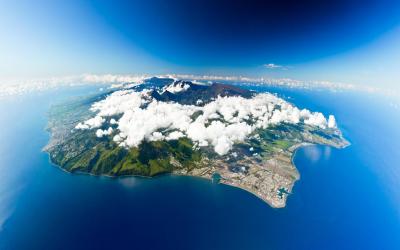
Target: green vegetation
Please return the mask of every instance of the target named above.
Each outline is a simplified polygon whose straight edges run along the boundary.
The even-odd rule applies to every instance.
[[[210,160],[217,159],[232,163],[245,157],[253,157],[258,159],[267,160],[281,154],[291,154],[291,146],[304,142],[330,145],[339,147],[347,143],[340,134],[336,134],[334,130],[323,130],[303,124],[282,124],[263,129],[257,129],[251,137],[243,142],[234,145],[232,152],[236,153],[236,158],[222,157],[217,155],[211,147],[195,148],[193,142],[187,138],[181,138],[177,140],[144,142],[135,148],[125,148],[117,145],[112,139],[115,134],[99,138],[95,136],[95,130],[79,130],[73,129],[78,122],[90,118],[94,114],[89,110],[92,103],[104,98],[104,94],[98,96],[94,95],[88,97],[75,99],[63,104],[53,106],[49,112],[49,122],[48,129],[51,134],[51,140],[45,149],[50,155],[51,161],[69,172],[80,172],[101,175],[119,176],[124,175],[154,176],[179,170],[191,171],[197,168],[207,167],[202,159],[206,158]],[[194,121],[203,112],[195,112],[191,117]],[[120,118],[116,115],[115,119]]]
[[[71,172],[85,172],[98,175],[103,174],[114,176],[127,175],[156,176],[155,175],[172,172],[174,167],[170,162],[172,156],[178,162],[181,167],[189,169],[196,167],[195,162],[201,161],[201,153],[197,150],[193,149],[193,144],[188,138],[181,138],[178,140],[145,142],[136,148],[128,149],[119,146],[111,140],[112,137],[100,139],[92,135],[94,131],[74,131],[69,139],[47,150],[50,154],[52,162]]]

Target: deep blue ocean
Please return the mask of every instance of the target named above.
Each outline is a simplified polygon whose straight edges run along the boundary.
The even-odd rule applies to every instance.
[[[285,208],[275,210],[254,196],[239,189],[192,177],[163,176],[151,179],[134,177],[126,178],[111,178],[69,174],[52,165],[42,150],[50,136],[45,130],[47,121],[46,114],[51,104],[67,98],[98,90],[92,87],[55,90],[0,100],[0,249],[236,249],[400,249],[400,110],[390,104],[394,101],[375,94],[348,92],[315,91],[272,88],[257,88],[274,92],[300,107],[335,115],[346,138],[352,143],[350,147],[340,150],[323,146],[302,147],[295,155],[294,162],[301,174],[301,179],[297,182]]]

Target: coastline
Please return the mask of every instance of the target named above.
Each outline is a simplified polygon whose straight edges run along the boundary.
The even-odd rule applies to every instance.
[[[298,179],[294,180],[287,193],[284,197],[285,201],[283,206],[278,206],[274,205],[271,201],[266,199],[253,190],[240,185],[236,185],[233,183],[229,183],[222,180],[216,184],[220,184],[240,189],[245,191],[251,194],[261,200],[267,204],[272,208],[279,209],[277,208],[282,208],[286,207],[287,199],[292,192],[294,186],[297,181],[300,180],[300,173],[294,163],[294,158],[299,148],[315,145],[317,145],[312,143],[298,143],[300,144],[293,145],[291,149],[292,154],[291,157],[291,165],[296,169],[299,174]],[[95,177],[99,177],[97,178],[103,177],[115,179],[135,177],[133,178],[140,178],[149,179],[161,177],[169,175],[170,176],[182,176],[199,178],[207,180],[212,182],[212,178],[205,176],[185,174],[173,173],[174,172],[169,173],[165,173],[158,175],[154,176],[132,175],[117,175],[99,174],[95,174],[87,172],[71,172],[54,163],[51,161],[49,153],[43,150],[48,156],[48,160],[51,165],[61,170],[65,173],[72,175],[85,175]]]

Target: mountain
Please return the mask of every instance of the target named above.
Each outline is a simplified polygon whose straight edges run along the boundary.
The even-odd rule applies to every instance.
[[[199,99],[203,105],[208,103],[214,100],[219,96],[223,97],[234,96],[240,96],[246,98],[251,98],[253,94],[251,91],[244,89],[231,85],[219,83],[213,83],[209,85],[202,85],[194,83],[190,81],[186,81],[180,80],[172,82],[168,79],[155,79],[153,78],[148,82],[157,84],[151,85],[155,87],[151,94],[152,97],[159,101],[165,101],[163,102],[171,101],[187,105],[196,105]]]

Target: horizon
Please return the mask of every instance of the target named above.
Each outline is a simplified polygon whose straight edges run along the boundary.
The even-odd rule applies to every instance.
[[[57,76],[74,76],[88,73],[102,75],[106,74],[121,75],[134,74],[163,75],[172,73],[191,75],[240,76],[256,78],[281,79],[286,78],[307,82],[322,81],[398,91],[400,74],[397,68],[400,61],[400,2],[370,0],[359,4],[355,1],[304,1],[300,4],[295,1],[253,1],[249,2],[239,1],[202,1],[190,2],[176,0],[165,3],[161,1],[120,1],[112,5],[104,1],[91,1],[83,3],[75,0],[64,3],[43,0],[39,3],[32,3],[28,1],[2,2],[0,10],[0,24],[2,40],[0,66],[0,82],[32,80]]]
[[[342,91],[351,91],[378,94],[382,97],[396,98],[400,96],[400,92],[395,89],[376,87],[369,85],[363,85],[340,82],[322,81],[307,81],[289,78],[283,78],[253,77],[237,75],[206,75],[184,74],[100,74],[86,74],[54,77],[22,79],[5,81],[0,81],[1,88],[0,89],[0,98],[11,96],[20,95],[40,91],[44,91],[68,86],[99,85],[109,85],[109,88],[117,88],[114,86],[122,86],[126,84],[134,83],[141,84],[145,79],[149,79],[153,77],[162,78],[171,78],[176,80],[185,80],[194,82],[213,83],[221,82],[231,84],[246,84],[254,86],[263,86],[315,90]],[[400,105],[396,103],[396,108]]]

